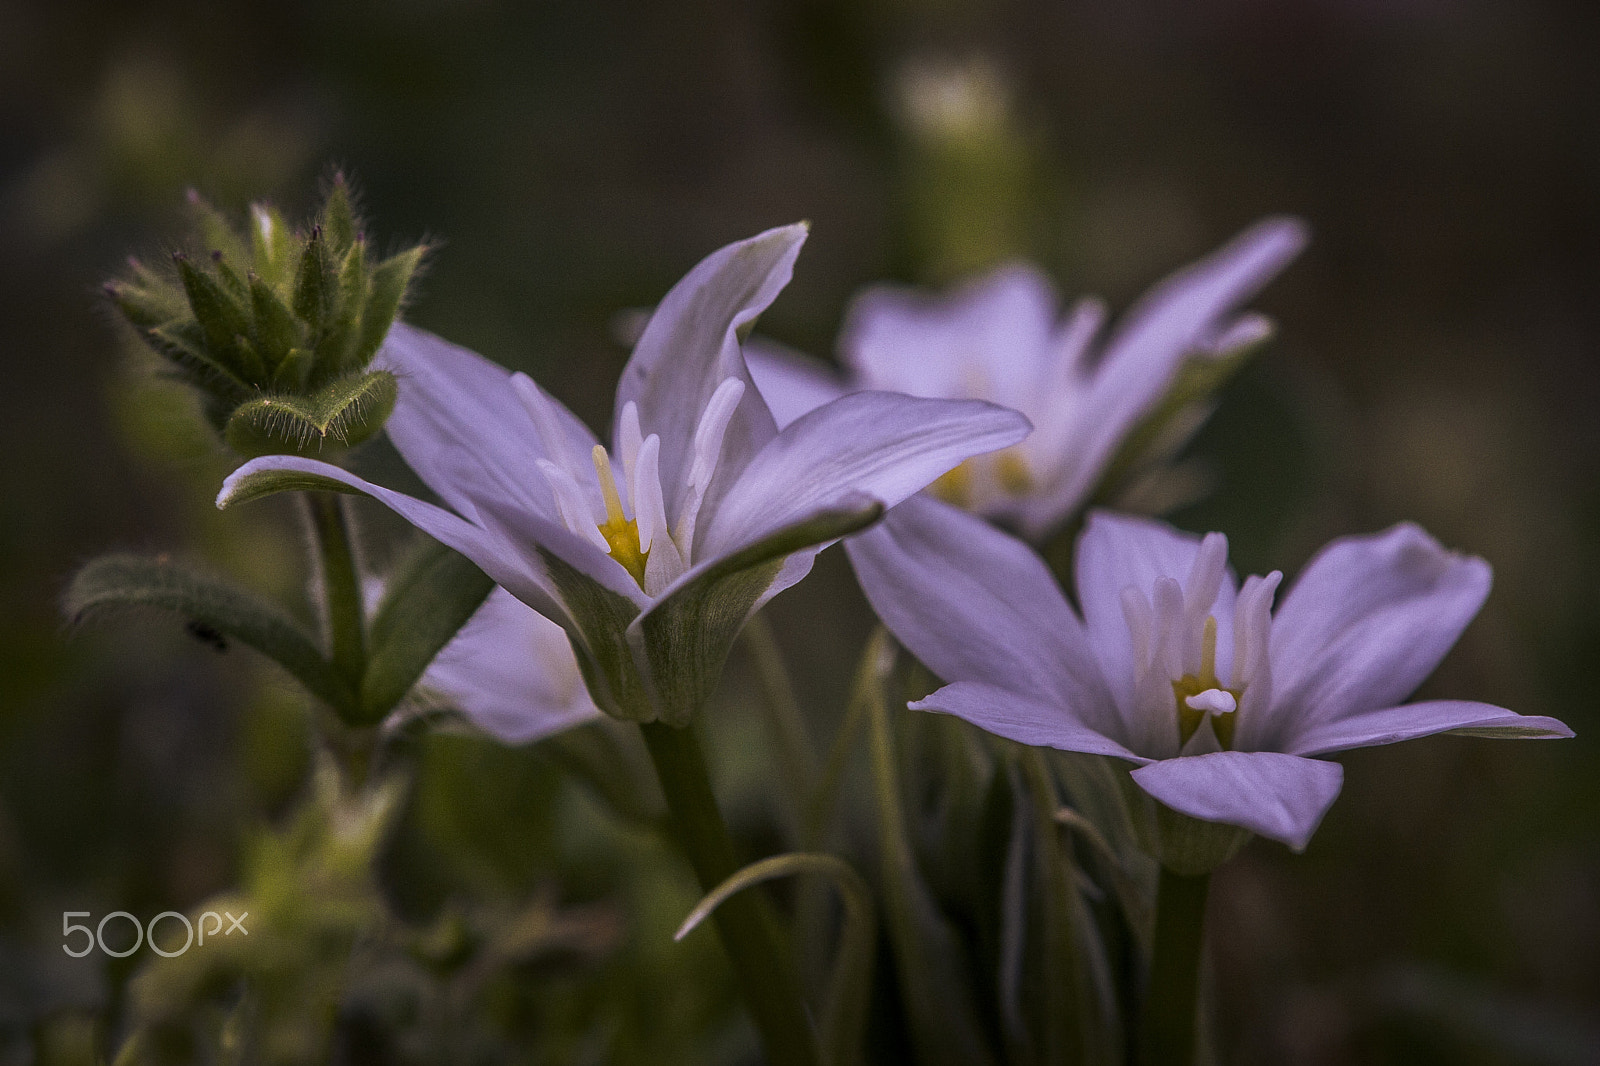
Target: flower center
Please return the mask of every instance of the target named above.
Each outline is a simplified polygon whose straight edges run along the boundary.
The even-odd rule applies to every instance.
[[[605,505],[606,519],[596,527],[609,545],[609,554],[626,569],[643,588],[650,548],[642,547],[637,520],[626,517],[607,451],[603,445],[595,444],[592,450],[592,459]]]
[[[1209,715],[1217,739],[1224,749],[1231,749],[1236,723],[1236,713],[1243,688],[1234,689],[1223,686],[1217,678],[1215,669],[1216,659],[1217,622],[1214,616],[1208,615],[1203,623],[1200,667],[1196,673],[1187,673],[1171,683],[1180,730],[1180,744],[1187,744]]]

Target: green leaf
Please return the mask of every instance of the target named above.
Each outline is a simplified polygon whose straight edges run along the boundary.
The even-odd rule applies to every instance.
[[[209,252],[220,252],[225,259],[237,262],[245,262],[247,252],[246,246],[226,216],[207,200],[191,189],[188,193],[188,203],[205,250]]]
[[[121,554],[102,557],[87,564],[73,579],[64,598],[64,611],[73,626],[122,609],[153,608],[176,613],[198,631],[209,631],[251,646],[286,668],[312,694],[335,708],[351,705],[354,694],[323,655],[312,635],[287,613],[249,591],[216,576],[160,556],[153,558]]]
[[[348,250],[339,269],[338,296],[326,334],[318,348],[317,367],[326,374],[341,374],[353,368],[354,362],[348,357],[358,332],[357,317],[364,302],[367,283],[363,244],[356,241]]]
[[[273,389],[279,392],[297,394],[303,391],[307,384],[315,364],[315,354],[309,349],[302,347],[293,347],[288,350],[273,372],[272,381]]]
[[[370,724],[382,720],[415,684],[434,657],[477,610],[494,586],[475,564],[453,550],[430,540],[420,547],[392,577],[369,630],[367,667],[361,683],[360,714],[355,724]]]
[[[839,889],[844,905],[844,922],[820,1024],[823,1061],[829,1066],[852,1066],[863,1061],[862,1043],[866,1025],[876,938],[876,923],[871,890],[857,872],[841,858],[825,853],[792,853],[770,857],[747,866],[720,883],[693,908],[673,937],[680,941],[716,909],[723,901],[744,889],[776,878],[806,874],[826,877]]]
[[[882,502],[863,497],[861,502],[824,511],[793,524],[715,563],[698,577],[651,607],[630,626],[630,641],[641,643],[652,677],[661,720],[675,726],[685,725],[709,696],[722,671],[734,640],[761,595],[770,587],[786,557],[796,551],[858,532],[883,515]]]
[[[869,646],[858,685],[865,686],[874,791],[877,797],[881,883],[889,936],[918,1062],[932,1066],[992,1066],[996,1061],[982,1030],[963,946],[922,879],[909,838],[884,694],[886,654]]]
[[[247,456],[278,454],[318,455],[331,445],[342,447],[356,446],[377,432],[393,409],[398,394],[395,376],[385,370],[338,379],[309,396],[282,394],[262,396],[241,405],[231,415],[224,434],[233,450]]]
[[[356,240],[359,228],[348,183],[341,172],[335,176],[321,213],[321,227],[335,256],[342,255]]]
[[[198,323],[191,321],[173,321],[148,331],[146,337],[148,343],[177,367],[182,380],[222,399],[232,405],[241,402],[253,393],[253,386],[232,368],[217,360],[208,348]]]
[[[361,311],[360,327],[355,349],[351,356],[352,365],[364,366],[378,350],[393,321],[405,304],[406,296],[428,250],[426,246],[419,245],[381,261],[373,270],[369,282],[366,301]]]

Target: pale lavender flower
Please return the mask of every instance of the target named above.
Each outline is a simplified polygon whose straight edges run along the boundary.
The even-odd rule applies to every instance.
[[[1380,534],[1340,538],[1320,551],[1274,611],[1280,573],[1248,577],[1240,588],[1227,566],[1223,535],[1193,536],[1153,520],[1093,511],[1078,545],[1075,580],[1083,619],[1069,606],[1044,563],[1026,545],[963,512],[922,496],[897,507],[878,528],[847,543],[854,567],[875,609],[899,640],[949,684],[912,707],[948,713],[1016,742],[1116,757],[1135,764],[1131,777],[1143,791],[1184,816],[1239,827],[1302,850],[1340,790],[1343,768],[1316,756],[1440,733],[1511,737],[1570,737],[1563,723],[1467,700],[1400,703],[1430,674],[1483,604],[1491,575],[1484,560],[1448,552],[1416,525],[1400,524]]]
[[[1038,269],[1022,264],[1007,265],[942,297],[894,286],[873,286],[856,299],[847,315],[838,346],[848,374],[842,378],[820,362],[764,342],[750,349],[751,372],[780,423],[852,389],[883,389],[927,397],[984,399],[1021,411],[1035,424],[1033,435],[1011,448],[969,460],[939,482],[936,491],[946,499],[982,514],[1011,521],[1031,539],[1046,535],[1088,499],[1127,436],[1166,397],[1187,358],[1225,355],[1263,340],[1271,325],[1259,315],[1235,316],[1235,308],[1273,277],[1304,246],[1305,230],[1297,220],[1278,218],[1260,222],[1208,257],[1173,275],[1147,293],[1109,338],[1100,342],[1106,312],[1099,300],[1082,299],[1062,318],[1057,293]],[[1187,414],[1181,429],[1191,433],[1208,412],[1203,406]]]
[[[1016,443],[1029,429],[1023,416],[987,403],[936,401],[878,392],[859,393],[828,403],[780,430],[749,377],[738,339],[786,284],[807,230],[790,225],[729,246],[706,258],[667,294],[650,319],[619,382],[611,449],[605,448],[582,422],[528,379],[419,329],[396,325],[381,355],[400,380],[399,401],[386,429],[405,460],[450,509],[432,505],[313,460],[275,455],[248,463],[225,481],[219,506],[286,488],[335,488],[366,493],[479,565],[497,583],[567,631],[595,703],[618,718],[683,724],[708,696],[739,628],[768,598],[804,577],[820,548],[861,527],[969,456]]]
[[[508,744],[527,743],[597,718],[600,713],[587,691],[572,648],[563,629],[501,589],[496,587],[468,622],[435,658],[421,678],[421,685],[454,704],[476,727]]]

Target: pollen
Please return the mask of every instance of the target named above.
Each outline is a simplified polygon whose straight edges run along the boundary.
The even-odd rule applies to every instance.
[[[649,551],[641,549],[637,520],[626,517],[607,451],[603,445],[597,444],[592,449],[592,459],[605,504],[606,520],[597,527],[609,546],[609,554],[626,569],[639,585],[643,588]]]

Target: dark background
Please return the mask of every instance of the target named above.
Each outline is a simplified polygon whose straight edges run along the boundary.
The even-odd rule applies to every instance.
[[[209,504],[228,462],[182,415],[184,400],[138,372],[96,289],[130,251],[156,255],[180,231],[183,190],[192,185],[231,211],[264,196],[303,217],[330,165],[345,166],[363,188],[380,243],[427,236],[443,241],[411,319],[535,376],[592,423],[604,421],[625,351],[612,338],[615,313],[653,301],[705,252],[766,227],[807,217],[815,226],[794,282],[762,323],[770,336],[826,356],[847,297],[873,279],[943,282],[1009,253],[1036,257],[1070,294],[1100,293],[1121,309],[1145,286],[1266,213],[1295,212],[1313,225],[1314,245],[1257,303],[1281,323],[1280,340],[1238,381],[1195,446],[1219,475],[1213,496],[1174,517],[1187,528],[1227,530],[1241,571],[1294,570],[1326,539],[1408,518],[1495,565],[1490,603],[1427,689],[1562,717],[1580,734],[1575,743],[1515,744],[1443,738],[1347,755],[1346,791],[1303,857],[1257,842],[1217,879],[1212,916],[1224,1057],[1249,1062],[1587,1062],[1600,1060],[1600,759],[1593,748],[1600,686],[1600,8],[1584,4],[1347,0],[1101,4],[1035,2],[553,3],[417,0],[388,4],[0,3],[0,872],[0,1062],[26,1062],[26,1040],[50,1019],[114,1011],[125,970],[76,966],[54,953],[61,909],[184,909],[233,882],[239,826],[271,818],[296,794],[306,763],[294,696],[245,651],[218,657],[162,623],[65,634],[56,602],[75,565],[108,548],[181,550],[288,594],[301,579],[285,512],[219,515]],[[866,618],[841,560],[775,604],[781,636],[814,704],[840,700]],[[454,741],[423,776],[437,835],[479,818],[474,766],[512,782],[490,819],[543,818],[535,756]],[[905,102],[916,71],[973,70],[999,94],[981,132],[949,143]],[[532,859],[485,877],[518,886],[546,876]],[[441,886],[469,880],[443,847],[429,853]]]

